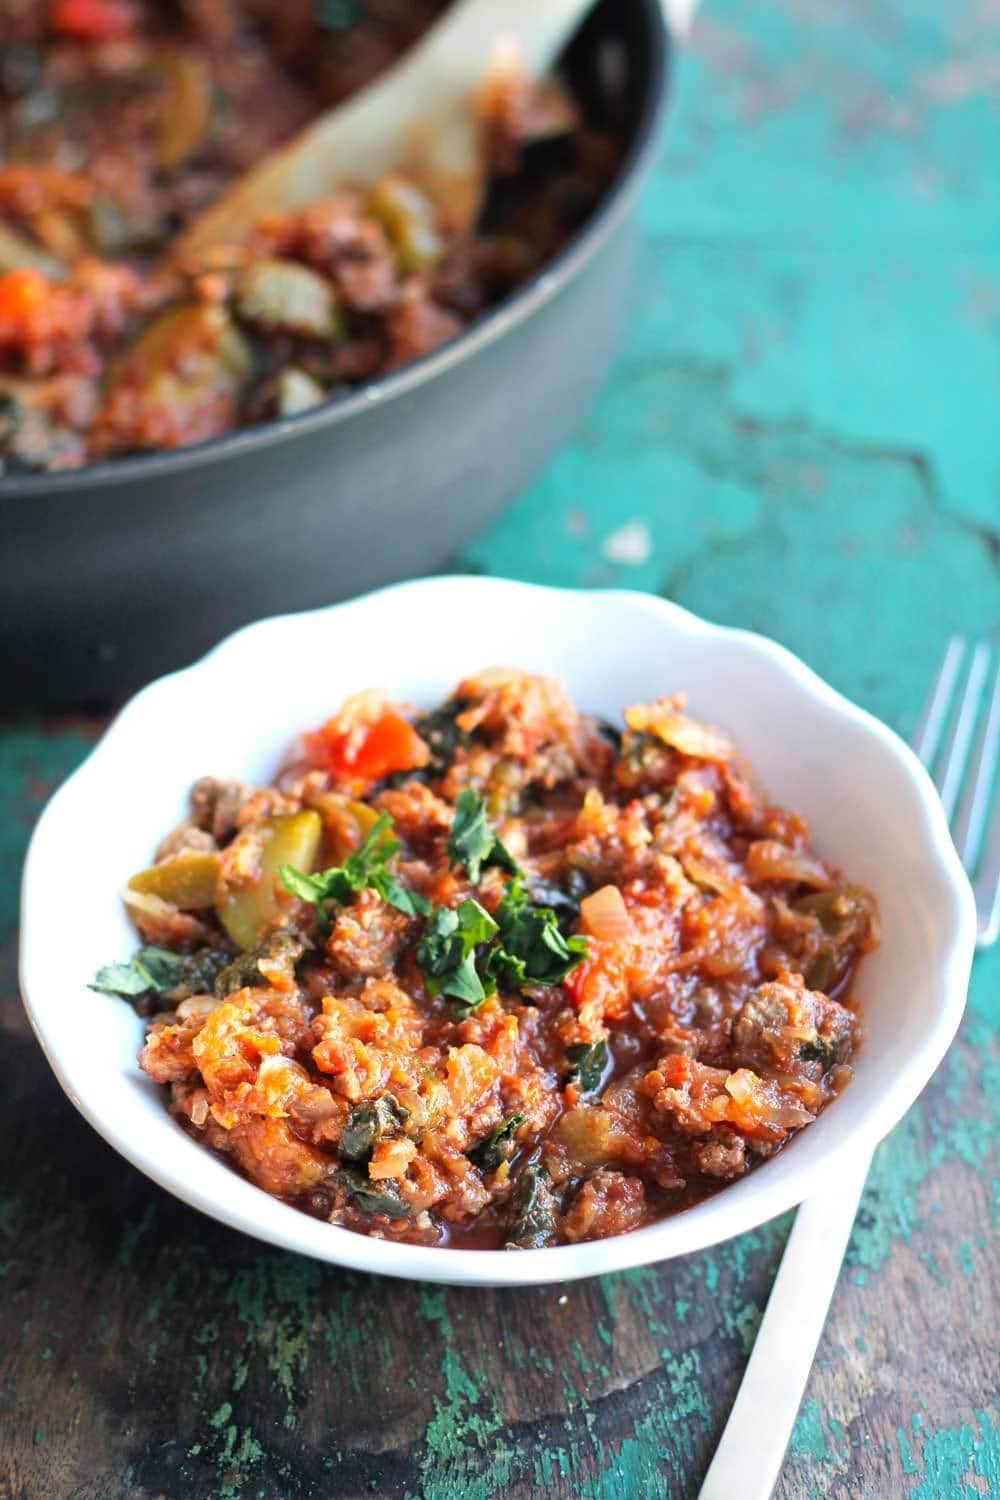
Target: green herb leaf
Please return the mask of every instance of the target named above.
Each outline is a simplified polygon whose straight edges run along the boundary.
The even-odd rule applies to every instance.
[[[114,963],[100,968],[88,987],[96,992],[133,998],[151,992],[161,994],[174,987],[183,972],[185,957],[151,945],[140,949],[128,964]]]
[[[518,879],[510,883],[497,913],[500,940],[497,949],[489,956],[492,975],[512,990],[530,986],[551,986],[559,983],[586,958],[588,950],[587,939],[582,936],[564,937],[552,908],[533,905]]]
[[[470,1159],[484,1172],[495,1172],[505,1160],[509,1159],[513,1148],[513,1141],[516,1130],[524,1121],[524,1114],[519,1112],[513,1114],[496,1126],[484,1140],[467,1153]]]
[[[282,883],[289,892],[304,901],[316,904],[330,897],[329,876],[341,873],[339,869],[325,871],[315,875],[307,874],[288,864],[283,864],[278,868]]]
[[[447,842],[447,851],[453,869],[464,865],[471,883],[478,884],[483,866],[498,866],[513,875],[519,874],[519,867],[487,820],[485,800],[472,791],[466,789],[458,797],[453,821]]]
[[[387,903],[409,916],[427,916],[432,908],[432,903],[422,895],[401,885],[392,877],[386,874],[371,878],[369,883]]]
[[[467,898],[458,908],[434,907],[429,915],[425,929],[416,951],[416,959],[423,973],[428,995],[448,995],[470,1009],[474,1008],[495,990],[495,983],[480,976],[476,964],[476,947],[492,940],[498,931],[497,924],[477,901]]]
[[[370,1214],[384,1214],[391,1218],[410,1217],[412,1206],[383,1183],[374,1183],[363,1168],[340,1167],[333,1174],[333,1179],[347,1190],[359,1208]]]
[[[575,1044],[566,1049],[566,1060],[571,1065],[565,1081],[576,1084],[583,1093],[590,1093],[597,1089],[601,1084],[608,1061],[608,1048],[605,1040],[601,1039],[592,1043]]]
[[[339,1155],[347,1160],[358,1161],[368,1158],[379,1141],[397,1134],[409,1119],[409,1111],[390,1093],[385,1093],[375,1100],[359,1104],[352,1110],[343,1129],[338,1146]]]
[[[408,915],[427,915],[432,905],[423,896],[402,886],[388,871],[387,864],[400,850],[400,841],[390,836],[392,824],[388,814],[381,814],[359,845],[342,864],[314,874],[307,874],[287,864],[279,867],[280,878],[286,889],[303,901],[322,906],[330,903],[342,905],[349,904],[364,887],[375,889],[382,899]]]
[[[552,908],[535,904],[529,899],[519,873],[509,884],[494,921],[476,900],[464,901],[458,909],[432,907],[416,955],[429,995],[449,995],[471,1010],[501,985],[512,991],[557,984],[585,958],[588,951],[586,937],[564,935]],[[481,799],[465,791],[460,797],[448,845],[453,862],[458,855],[470,871],[478,872],[484,858],[509,862],[504,867],[517,869],[509,854],[490,831],[484,817]],[[475,952],[490,943],[486,951]]]

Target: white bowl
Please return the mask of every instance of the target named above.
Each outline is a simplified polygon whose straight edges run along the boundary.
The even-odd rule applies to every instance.
[[[787,651],[757,635],[713,626],[656,597],[626,592],[570,592],[493,579],[446,577],[399,585],[335,607],[263,621],[235,633],[194,666],[154,682],[128,704],[87,760],[50,800],[33,835],[24,872],[20,971],[24,999],[34,1030],[62,1086],[82,1114],[128,1160],[179,1198],[230,1225],[285,1248],[361,1270],[441,1282],[500,1285],[562,1281],[682,1255],[751,1229],[821,1189],[835,1163],[872,1149],[909,1108],[941,1060],[961,1018],[974,946],[974,904],[931,782],[910,750],[885,726],[838,695]],[[773,799],[807,815],[819,853],[877,894],[885,927],[881,947],[862,964],[857,989],[868,1033],[851,1086],[789,1149],[702,1204],[629,1235],[574,1246],[511,1252],[417,1247],[358,1236],[283,1205],[238,1176],[187,1136],[167,1114],[163,1093],[136,1066],[144,1027],[125,1002],[86,988],[99,965],[129,956],[136,944],[118,895],[129,872],[146,864],[160,835],[185,816],[187,788],[202,773],[268,782],[294,733],[327,717],[347,693],[369,684],[425,707],[439,702],[462,676],[490,664],[514,665],[562,676],[578,706],[614,719],[626,704],[683,688],[694,714],[724,726],[751,760]]]

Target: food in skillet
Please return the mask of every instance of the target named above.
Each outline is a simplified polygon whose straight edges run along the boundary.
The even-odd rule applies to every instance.
[[[0,474],[75,467],[107,457],[186,445],[276,416],[292,415],[428,352],[467,326],[537,269],[586,217],[616,168],[616,148],[559,85],[531,89],[512,76],[483,92],[482,111],[494,177],[481,219],[471,235],[450,230],[446,204],[433,201],[416,181],[397,175],[261,222],[245,245],[204,251],[182,263],[168,253],[180,230],[231,182],[327,107],[366,83],[406,48],[444,7],[444,0],[9,0],[0,19]]]
[[[860,1029],[849,999],[858,960],[879,941],[875,902],[813,854],[803,818],[766,803],[722,732],[687,718],[681,696],[627,708],[622,731],[578,712],[556,680],[493,669],[464,680],[436,711],[416,714],[371,691],[358,694],[300,744],[272,787],[204,779],[191,790],[191,818],[164,839],[153,865],[130,879],[124,901],[146,945],[131,962],[102,969],[93,987],[129,997],[149,1020],[141,1067],[169,1090],[169,1109],[186,1130],[265,1190],[319,1217],[362,1233],[426,1244],[484,1248],[545,1246],[624,1233],[696,1202],[777,1152],[848,1084]]]

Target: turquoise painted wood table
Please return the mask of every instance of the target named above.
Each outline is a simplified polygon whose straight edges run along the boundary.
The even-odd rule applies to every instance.
[[[1000,621],[1000,13],[990,0],[741,3],[709,0],[679,71],[676,106],[645,210],[645,249],[632,325],[617,370],[575,441],[457,566],[566,584],[627,585],[661,592],[715,619],[761,629],[791,646],[831,681],[906,734],[948,633],[995,631]],[[563,1288],[497,1293],[422,1288],[343,1274],[257,1246],[177,1205],[124,1165],[76,1116],[49,1075],[15,1001],[14,952],[18,868],[32,821],[47,792],[87,751],[99,722],[24,720],[4,726],[0,742],[3,961],[0,1234],[0,1497],[362,1497],[689,1497],[695,1493],[741,1376],[789,1227],[788,1219],[686,1261]],[[942,1071],[878,1155],[778,1492],[780,1498],[968,1500],[1000,1492],[997,1113],[1000,1094],[1000,951],[977,961],[968,1017]],[[73,892],[53,891],[53,913]]]

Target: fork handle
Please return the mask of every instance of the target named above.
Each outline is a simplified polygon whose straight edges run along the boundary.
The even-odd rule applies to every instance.
[[[817,1194],[799,1207],[743,1379],[719,1444],[700,1491],[698,1500],[769,1500],[779,1476],[834,1291],[869,1168],[870,1156],[852,1160]]]

